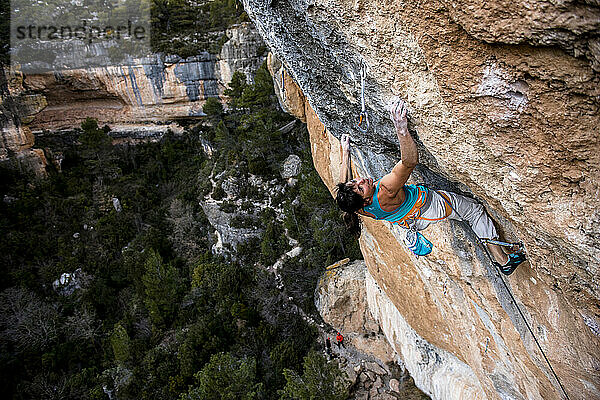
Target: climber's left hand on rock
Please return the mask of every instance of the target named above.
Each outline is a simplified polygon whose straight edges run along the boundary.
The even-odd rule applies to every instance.
[[[341,141],[342,150],[345,154],[349,153],[350,149],[350,136],[346,134],[342,134],[340,143]]]

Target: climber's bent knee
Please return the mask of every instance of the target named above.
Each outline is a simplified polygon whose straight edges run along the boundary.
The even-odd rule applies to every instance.
[[[468,223],[480,239],[497,239],[498,235],[493,222],[481,204],[470,198],[450,192],[444,191],[436,191],[430,190],[428,194],[432,197],[426,210],[423,210],[419,220],[416,221],[415,225],[418,230],[424,229],[431,224],[446,218],[457,220],[463,220]],[[449,206],[446,199],[450,200],[452,207]]]
[[[453,208],[454,209],[452,213],[449,217],[451,219],[463,220],[469,224],[477,236],[482,239],[497,239],[498,235],[493,222],[485,210],[484,207],[473,199],[450,192],[446,192],[450,197]]]

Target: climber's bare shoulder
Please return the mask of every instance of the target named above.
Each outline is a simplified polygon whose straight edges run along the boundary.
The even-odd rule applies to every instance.
[[[404,192],[401,190],[406,183],[410,175],[414,168],[414,166],[408,166],[403,164],[400,160],[394,167],[391,172],[381,178],[380,185],[385,189],[381,192],[386,196],[398,200],[398,196],[403,196]]]

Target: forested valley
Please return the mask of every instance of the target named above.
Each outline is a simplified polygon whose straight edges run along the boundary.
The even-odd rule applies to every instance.
[[[36,137],[36,147],[61,159],[60,165],[49,164],[46,177],[35,177],[15,163],[0,165],[0,264],[3,270],[0,291],[0,373],[5,396],[15,399],[246,399],[311,398],[346,398],[339,369],[323,357],[312,318],[319,318],[313,303],[314,287],[325,266],[344,257],[361,258],[356,240],[348,236],[330,194],[313,168],[306,127],[298,122],[290,132],[280,130],[293,119],[280,110],[267,69],[263,65],[250,84],[242,73],[236,73],[226,93],[227,105],[211,97],[204,106],[204,120],[177,121],[185,127],[182,134],[170,132],[161,137],[139,141],[115,140],[108,126],[100,127],[92,114],[79,129],[68,132],[47,131]],[[200,204],[207,199],[217,201],[222,212],[228,214],[232,225],[249,233],[248,237],[236,246],[225,243],[215,252],[217,237]],[[281,177],[282,164],[291,153],[301,157],[301,172],[293,179]],[[157,40],[158,50],[170,51],[167,40]],[[294,257],[280,258],[294,247],[302,248]],[[270,267],[281,258],[283,264],[275,275]],[[189,17],[179,15],[179,26],[185,28]],[[172,4],[155,0],[154,8]],[[155,24],[167,23],[156,14]],[[213,24],[220,29],[224,15]]]

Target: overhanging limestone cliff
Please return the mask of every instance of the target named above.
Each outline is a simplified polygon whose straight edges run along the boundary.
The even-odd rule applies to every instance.
[[[409,101],[409,128],[418,140],[422,164],[412,178],[438,188],[461,190],[482,199],[509,239],[523,239],[532,262],[520,268],[506,281],[570,398],[600,398],[600,368],[598,256],[600,231],[597,201],[599,186],[599,75],[593,70],[594,56],[578,59],[558,48],[486,43],[470,35],[455,22],[457,17],[445,2],[293,1],[268,2],[247,0],[243,3],[262,35],[284,66],[285,104],[306,120],[310,131],[315,166],[330,189],[339,175],[339,135],[350,132],[354,140],[354,167],[360,175],[382,176],[400,156],[397,142],[384,107],[394,94]],[[423,339],[436,348],[447,351],[469,367],[473,374],[456,375],[445,383],[414,380],[435,398],[461,398],[460,393],[475,393],[478,398],[544,399],[561,398],[563,394],[504,286],[470,234],[459,224],[444,222],[428,229],[426,236],[436,244],[433,255],[415,260],[398,241],[398,233],[383,222],[365,220],[361,244],[369,271],[405,322]],[[367,65],[366,103],[372,123],[366,135],[354,128],[360,108],[360,66]],[[387,337],[400,354],[404,337]],[[545,43],[538,33],[531,31],[527,43]],[[280,64],[272,62],[276,82],[281,86]],[[494,28],[503,21],[490,19],[486,24]]]
[[[171,123],[175,120],[205,116],[201,109],[208,98],[222,98],[225,87],[231,80],[234,71],[244,72],[251,82],[255,72],[265,59],[264,44],[251,23],[242,23],[230,27],[226,32],[228,40],[222,47],[218,55],[205,52],[186,59],[160,54],[154,54],[139,60],[133,65],[99,67],[83,69],[62,70],[43,74],[24,74],[13,68],[3,68],[0,74],[0,113],[0,162],[11,159],[17,159],[39,173],[43,173],[46,163],[42,149],[33,149],[36,131],[78,128],[87,116],[96,118],[101,126],[108,123],[113,131],[124,136],[149,130],[164,134],[169,128],[176,131],[179,127]]]
[[[242,23],[231,27],[225,32],[229,39],[222,47],[220,54],[205,52],[185,59],[158,53],[139,60],[133,65],[67,70],[35,75],[22,75],[22,89],[45,98],[47,106],[33,115],[29,125],[32,130],[69,128],[76,127],[88,116],[95,116],[101,123],[118,124],[137,124],[160,123],[177,119],[203,116],[202,107],[207,98],[222,97],[225,87],[230,81],[234,71],[238,70],[247,74],[247,79],[252,80],[254,73],[264,60],[264,54],[259,54],[260,48],[265,46],[251,23]]]

